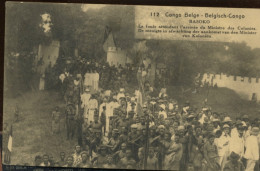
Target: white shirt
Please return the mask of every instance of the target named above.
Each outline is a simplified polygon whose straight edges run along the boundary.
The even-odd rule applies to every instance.
[[[74,81],[74,85],[77,85],[75,86],[79,85],[79,81],[75,80]]]
[[[97,109],[98,107],[98,101],[96,99],[92,99],[90,100],[89,101],[89,109]]]
[[[91,96],[91,94],[89,93],[83,93],[81,96],[82,105],[81,106],[82,108],[86,106],[88,106],[89,100]]]
[[[240,135],[239,134],[236,127],[232,129],[231,132],[231,138],[236,138]]]
[[[241,158],[244,154],[244,148],[245,144],[243,136],[242,137],[236,136],[235,137],[231,137],[229,145],[229,150],[231,154],[232,150],[234,152],[237,154],[239,154]]]
[[[120,106],[118,103],[119,102],[115,102],[111,101],[112,102],[108,103],[107,108],[107,116],[110,117],[108,116],[113,116],[113,113],[114,109]]]
[[[99,73],[95,73],[95,81],[99,81]]]
[[[169,103],[168,107],[170,111],[174,109],[174,107],[173,103]]]
[[[246,139],[246,149],[244,157],[247,159],[253,160],[257,161],[255,160],[259,160],[259,149],[257,136],[252,136],[252,135]]]
[[[111,94],[111,90],[106,90],[105,92],[105,96],[110,96]]]
[[[224,131],[223,134],[219,137],[221,138],[218,138],[217,144],[216,144],[218,148],[218,152],[219,156],[224,156],[227,152],[228,154],[229,148],[230,136],[228,135],[225,136],[225,135]]]

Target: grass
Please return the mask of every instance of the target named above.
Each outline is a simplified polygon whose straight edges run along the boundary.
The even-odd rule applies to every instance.
[[[59,160],[59,153],[64,150],[67,154],[73,152],[73,147],[76,143],[76,140],[69,142],[66,139],[65,129],[63,126],[61,134],[57,136],[53,136],[51,133],[51,112],[57,105],[64,106],[64,105],[60,98],[59,94],[52,92],[33,92],[27,93],[20,97],[15,99],[5,98],[4,101],[4,122],[8,123],[12,122],[13,118],[13,109],[16,103],[18,104],[20,108],[21,114],[19,122],[13,123],[13,141],[12,164],[18,165],[22,165],[25,163],[29,163],[29,165],[34,165],[34,157],[37,155],[42,155],[46,153],[53,155],[55,159]]]
[[[181,104],[188,100],[189,101],[191,105],[195,106],[199,109],[204,106],[204,101],[207,97],[207,105],[211,107],[213,111],[223,113],[221,112],[225,112],[227,113],[233,118],[246,114],[249,115],[250,118],[254,118],[259,117],[260,112],[259,114],[260,104],[258,103],[254,103],[250,101],[242,99],[239,95],[232,90],[225,88],[208,88],[210,89],[204,88],[200,89],[199,93],[192,94],[192,90],[189,90],[183,95],[182,91],[180,87],[168,87],[167,90],[170,97],[172,97],[178,101]]]
[[[73,152],[73,148],[76,143],[76,139],[72,141],[66,141],[66,131],[64,127],[62,127],[62,131],[60,135],[56,136],[51,135],[51,112],[58,104],[60,107],[64,107],[64,103],[61,99],[59,94],[55,92],[49,92],[45,91],[41,92],[37,91],[38,92],[28,92],[17,98],[4,98],[4,122],[8,123],[12,122],[13,116],[13,109],[16,103],[20,106],[22,112],[20,121],[16,123],[13,123],[13,141],[12,164],[17,165],[22,165],[27,162],[30,165],[34,165],[34,159],[36,155],[42,155],[46,153],[53,155],[54,159],[59,160],[59,152],[64,151],[68,154]],[[191,104],[199,108],[203,106],[203,102],[207,96],[208,100],[208,105],[211,106],[213,111],[220,112],[226,112],[230,114],[230,116],[234,118],[242,113],[248,114],[252,118],[259,115],[260,105],[241,99],[234,91],[224,88],[215,89],[211,88],[208,93],[208,89],[202,89],[200,93],[192,94],[192,90],[188,90],[184,95],[180,87],[168,87],[167,90],[169,96],[177,100],[181,105],[187,100],[189,100]],[[64,124],[64,117],[61,123]],[[65,114],[63,110],[61,114]]]

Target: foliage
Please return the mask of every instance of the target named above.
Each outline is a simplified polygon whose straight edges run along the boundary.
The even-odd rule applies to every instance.
[[[15,78],[20,74],[27,84],[31,78],[27,73],[33,73],[32,67],[33,57],[29,57],[33,51],[35,56],[40,43],[48,43],[53,39],[61,41],[60,56],[63,59],[58,58],[58,63],[61,67],[67,57],[73,57],[75,48],[79,50],[80,57],[88,58],[94,58],[102,61],[106,55],[102,48],[104,40],[104,34],[106,26],[111,29],[117,46],[127,51],[129,55],[137,65],[141,62],[137,59],[141,57],[135,52],[135,45],[142,40],[135,39],[134,30],[135,25],[134,14],[134,6],[116,6],[118,5],[105,6],[99,9],[90,9],[85,12],[81,11],[81,4],[62,4],[40,3],[25,3],[11,2],[6,4],[6,9],[5,60],[8,64],[8,54],[15,53],[23,54],[18,58],[27,58],[19,61],[26,64],[19,64],[19,73],[11,74],[10,68],[4,68],[8,71],[7,77],[12,77],[15,81],[10,82],[22,85]],[[141,54],[151,58],[153,62],[164,63],[173,76],[171,79],[178,84],[191,84],[194,77],[198,73],[210,72],[211,73],[226,73],[232,75],[236,75],[253,77],[257,77],[260,70],[260,49],[252,49],[243,43],[206,42],[163,40],[147,40],[146,45],[147,51]],[[52,23],[51,34],[46,35],[39,26],[41,19],[40,15],[44,13],[50,14]],[[59,70],[60,66],[56,66]]]

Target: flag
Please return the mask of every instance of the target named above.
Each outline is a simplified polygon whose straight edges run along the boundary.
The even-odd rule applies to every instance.
[[[139,116],[143,115],[142,109],[143,105],[142,106],[143,102],[142,104],[143,101],[142,94],[140,90],[138,91],[137,102],[137,107],[136,111],[137,109],[137,113]]]
[[[8,142],[8,146],[7,146],[9,151],[11,152],[12,150],[12,140],[13,142],[12,137],[12,127],[11,125],[10,132]]]

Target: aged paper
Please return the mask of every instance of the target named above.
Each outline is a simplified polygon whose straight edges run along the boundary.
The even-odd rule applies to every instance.
[[[251,170],[259,168],[259,140],[260,85],[259,81],[260,65],[260,32],[259,9],[214,8],[200,7],[146,6],[117,5],[36,3],[6,2],[4,85],[4,120],[2,150],[2,163],[11,170],[15,165],[24,170],[27,166],[50,167],[126,169],[149,170],[216,170]]]

